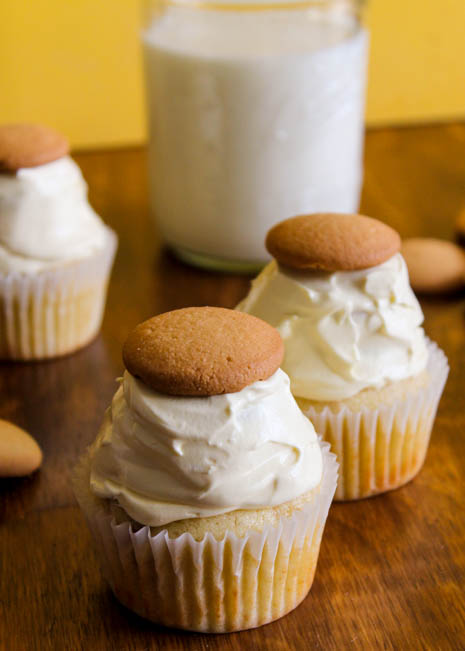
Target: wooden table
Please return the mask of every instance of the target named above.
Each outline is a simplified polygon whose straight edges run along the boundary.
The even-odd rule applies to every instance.
[[[52,649],[62,651],[87,650],[198,649],[262,650],[351,649],[464,649],[465,485],[465,347],[464,296],[423,300],[427,332],[446,352],[452,365],[449,381],[442,399],[425,468],[414,482],[395,492],[356,503],[333,505],[328,519],[315,581],[309,597],[291,615],[260,629],[236,634],[207,636],[161,629],[135,616],[118,604],[104,583],[85,523],[76,505],[70,485],[70,473],[78,456],[94,437],[122,370],[120,347],[131,327],[151,315],[181,306],[206,304],[232,307],[247,291],[249,278],[209,273],[184,266],[162,250],[159,236],[152,232],[148,217],[145,154],[141,149],[79,154],[76,158],[90,185],[90,198],[96,209],[119,234],[120,242],[102,333],[94,343],[76,355],[44,364],[0,364],[0,415],[31,431],[40,443],[46,456],[42,469],[29,479],[1,480],[0,581],[0,648],[15,651]],[[465,204],[465,125],[372,131],[367,135],[365,183],[362,208],[365,213],[385,219],[405,236],[418,235],[452,237],[454,217]]]

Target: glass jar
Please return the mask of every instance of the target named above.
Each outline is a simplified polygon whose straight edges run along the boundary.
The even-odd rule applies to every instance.
[[[149,132],[149,168],[152,211],[165,240],[180,258],[193,264],[222,270],[254,271],[265,263],[268,257],[264,244],[265,234],[275,222],[299,214],[315,212],[354,212],[358,209],[361,184],[367,35],[360,22],[361,0],[327,0],[263,2],[208,0],[155,0],[148,3],[148,19],[142,35],[147,93]]]

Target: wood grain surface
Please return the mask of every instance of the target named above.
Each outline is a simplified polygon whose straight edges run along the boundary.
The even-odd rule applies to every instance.
[[[14,651],[37,650],[93,650],[192,649],[244,651],[250,649],[276,651],[316,649],[432,649],[441,651],[465,649],[465,525],[464,508],[465,486],[465,295],[423,300],[427,334],[445,350],[452,368],[439,411],[425,468],[413,482],[398,491],[360,502],[334,505],[330,511],[313,589],[300,607],[288,616],[260,629],[229,635],[201,635],[162,629],[135,616],[118,604],[104,583],[85,523],[76,505],[70,485],[70,473],[80,452],[93,440],[122,370],[121,345],[131,327],[146,318],[171,308],[206,304],[231,307],[247,292],[249,278],[198,271],[175,261],[161,246],[160,238],[148,219],[145,154],[141,149],[75,155],[90,185],[90,198],[95,208],[118,233],[120,241],[102,333],[87,349],[61,360],[38,364],[0,363],[0,417],[9,419],[31,432],[41,444],[46,459],[41,470],[30,478],[0,481],[0,648]],[[367,135],[365,180],[362,212],[385,219],[405,236],[424,235],[452,238],[454,217],[465,205],[465,125],[372,131]]]

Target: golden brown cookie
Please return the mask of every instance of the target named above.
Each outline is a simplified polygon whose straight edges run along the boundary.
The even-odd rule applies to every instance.
[[[448,241],[431,238],[413,238],[402,241],[402,254],[407,264],[411,286],[415,291],[429,293],[451,292],[465,285],[465,254],[460,247]]]
[[[21,168],[33,167],[48,163],[67,155],[69,151],[69,145],[67,140],[64,136],[45,126],[33,124],[11,124],[7,125],[0,125],[0,172],[14,172]]]
[[[386,261],[400,250],[401,240],[397,232],[385,224],[373,218],[354,214],[318,213],[290,218],[275,225],[268,233],[266,240],[266,246],[271,255],[281,264],[296,269],[335,271],[347,271],[363,269],[375,266]]]
[[[129,372],[157,391],[166,394],[192,396],[207,396],[237,392],[256,381],[268,379],[278,368],[283,358],[283,343],[277,330],[258,318],[234,310],[212,307],[190,307],[161,314],[138,325],[129,335],[123,347],[123,360]]]
[[[32,437],[26,432],[12,423],[4,420],[0,420],[0,477],[14,477],[27,475],[36,470],[40,465],[42,461],[42,453],[40,447]]]

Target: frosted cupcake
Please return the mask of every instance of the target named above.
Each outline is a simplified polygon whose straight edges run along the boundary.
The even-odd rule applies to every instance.
[[[276,225],[268,234],[266,245],[274,259],[253,282],[248,295],[236,308],[259,317],[278,329],[284,341],[285,353],[282,368],[290,376],[292,392],[301,408],[336,454],[341,465],[336,500],[357,499],[397,488],[413,478],[423,465],[437,407],[448,373],[447,359],[437,346],[426,338],[422,328],[423,314],[409,284],[407,268],[400,252],[400,239],[397,233],[379,221],[358,215],[318,214],[293,218]]]
[[[124,345],[123,356],[127,368],[95,442],[79,464],[75,478],[75,493],[96,541],[110,585],[119,601],[140,615],[163,625],[206,632],[223,632],[255,627],[283,616],[298,605],[310,590],[316,566],[322,533],[337,481],[337,464],[326,443],[320,443],[311,423],[304,417],[290,393],[288,377],[278,368],[283,354],[281,339],[275,330],[258,319],[229,310],[208,307],[178,310],[155,317],[135,328]]]
[[[68,155],[68,144],[65,138],[50,129],[37,125],[9,125],[0,127],[0,358],[29,360],[54,357],[75,351],[92,340],[100,328],[106,297],[107,285],[116,248],[116,237],[92,209],[87,200],[87,188],[78,166]]]

